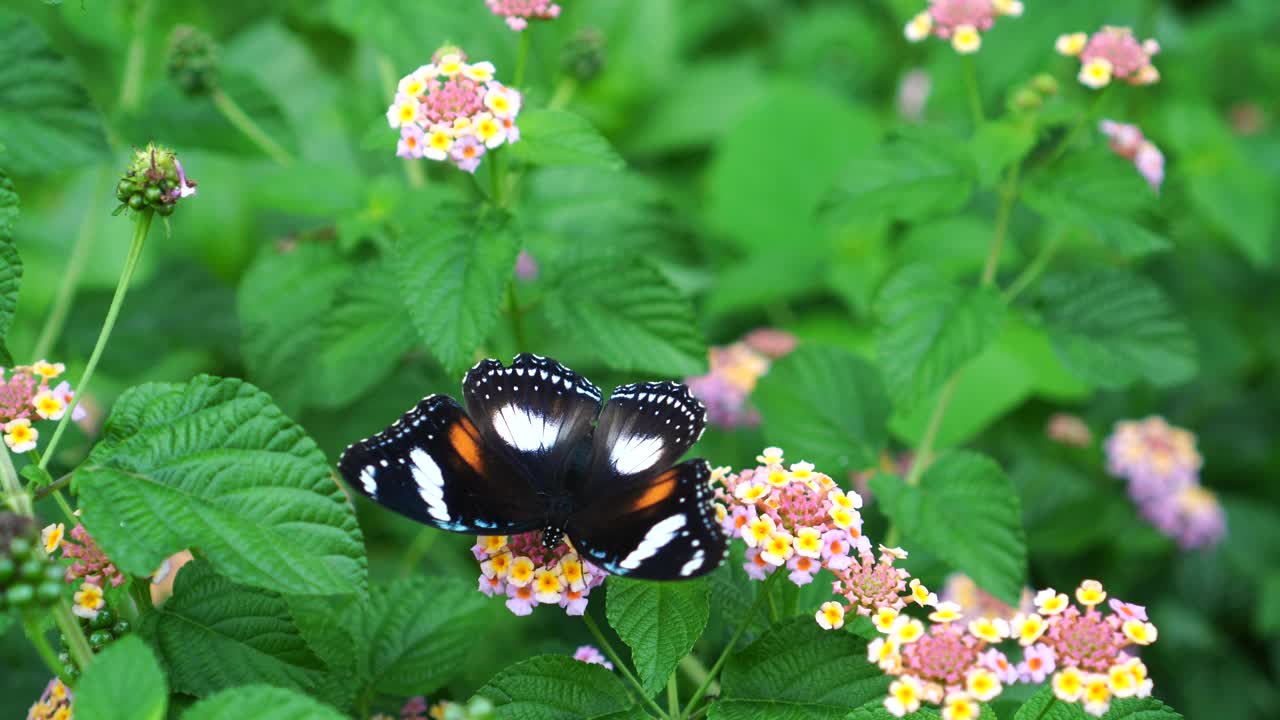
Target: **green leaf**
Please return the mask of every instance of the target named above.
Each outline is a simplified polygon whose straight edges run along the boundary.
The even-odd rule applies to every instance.
[[[75,687],[75,717],[85,720],[163,720],[166,716],[168,693],[165,686],[165,678],[154,654],[141,639],[135,636],[126,636],[111,643],[95,657],[94,662],[84,670]]]
[[[0,36],[6,39],[0,47],[0,139],[7,148],[6,164],[11,172],[20,175],[37,175],[93,164],[106,156],[109,148],[101,121],[73,63],[51,48],[43,31],[31,20],[0,8]]]
[[[365,560],[362,536],[350,503],[338,485],[326,459],[305,432],[273,405],[266,394],[244,381],[200,376],[185,384],[152,383],[129,390],[117,401],[100,441],[75,477],[86,526],[118,567],[132,575],[149,575],[172,553],[189,548],[199,550],[219,572],[235,582],[297,594],[341,594],[356,591],[365,585]]]
[[[1120,270],[1098,269],[1046,277],[1039,298],[1044,306],[1044,321],[1055,351],[1069,369],[1083,380],[1105,388],[1121,388],[1143,379],[1157,385],[1173,385],[1190,379],[1197,370],[1196,350],[1193,338],[1184,323],[1175,317],[1163,293],[1149,279]]]
[[[1127,257],[1138,257],[1171,248],[1169,241],[1144,227],[1135,219],[1155,202],[1156,195],[1132,165],[1107,150],[1099,148],[1093,152],[1076,155],[1033,178],[1024,188],[1023,199],[1028,206],[1047,218],[1086,232],[1099,242]]]
[[[883,706],[883,702],[874,701],[848,714],[846,720],[937,720],[940,716],[939,710],[925,704],[915,712],[899,718],[891,713]],[[985,713],[979,717],[991,720],[999,720]]]
[[[494,720],[588,720],[607,717],[621,719],[616,714],[631,710],[633,702],[627,690],[613,673],[598,665],[583,663],[563,655],[542,655],[517,663],[501,671],[475,693],[495,703]]]
[[[1263,579],[1257,607],[1255,624],[1260,632],[1272,636],[1280,635],[1280,572],[1273,572]]]
[[[973,162],[963,142],[948,133],[910,129],[899,137],[854,160],[823,204],[822,213],[833,218],[861,218],[872,216],[906,220],[947,214],[964,206],[972,193],[974,171]]]
[[[982,187],[988,188],[994,187],[1007,167],[1022,160],[1034,146],[1037,138],[1033,127],[1017,119],[1004,119],[984,123],[977,131],[971,143],[971,150],[978,179]]]
[[[342,720],[347,717],[333,708],[292,690],[264,685],[254,684],[237,687],[222,691],[196,703],[182,716],[182,720],[225,720],[229,718],[253,718],[257,720]]]
[[[208,562],[194,561],[183,566],[175,578],[174,595],[161,606],[143,617],[138,631],[156,647],[167,668],[172,691],[202,697],[239,685],[258,683],[311,692],[316,692],[325,676],[323,663],[308,647],[292,621],[286,600],[275,592],[238,585],[214,573]]]
[[[463,370],[474,362],[475,352],[488,338],[497,323],[507,284],[512,280],[519,243],[506,213],[464,201],[451,194],[438,192],[427,196],[419,203],[420,211],[413,216],[395,244],[393,253],[397,278],[404,302],[421,338],[434,357],[449,370]]]
[[[1017,711],[1014,720],[1084,720],[1088,717],[1078,703],[1066,703],[1057,699],[1054,695],[1051,687],[1044,687],[1039,691]]]
[[[882,288],[876,304],[880,325],[877,331],[878,356],[888,389],[902,410],[910,409],[944,384],[951,376],[979,354],[999,335],[1007,309],[998,293],[990,287],[968,289],[946,279],[937,269],[922,264],[901,269]]]
[[[718,720],[820,720],[843,718],[852,710],[883,696],[890,681],[876,666],[866,662],[866,642],[847,632],[822,630],[808,615],[779,626],[730,658],[723,671],[721,699],[712,708],[709,717]]]
[[[621,169],[626,164],[609,143],[589,121],[579,115],[561,110],[544,110],[532,109],[521,113],[517,121],[520,129],[520,141],[510,146],[516,156],[529,164],[545,166],[583,166]]]
[[[0,170],[0,363],[7,365],[13,364],[7,348],[7,336],[15,314],[20,286],[23,273],[23,266],[14,241],[14,226],[18,217],[19,199],[11,179]]]
[[[902,531],[904,547],[921,549],[938,556],[953,568],[969,575],[976,584],[1010,605],[1016,606],[1026,583],[1026,542],[1022,524],[1021,505],[1014,485],[994,461],[977,453],[954,450],[927,468],[918,487],[911,487],[891,476],[881,475],[872,479],[872,487],[885,512]]]
[[[844,475],[847,471],[875,465],[887,440],[886,422],[892,410],[878,370],[861,357],[841,349],[803,344],[793,352],[774,363],[753,392],[752,399],[763,415],[766,440],[769,444],[784,448],[790,457],[812,461],[823,471],[835,477]]]
[[[637,672],[649,695],[656,694],[665,684],[681,658],[689,652],[706,627],[710,610],[708,583],[704,580],[677,583],[637,581],[614,576],[608,579],[607,612],[608,621],[624,642],[630,647]]]
[[[548,318],[567,336],[610,368],[623,371],[641,371],[672,376],[692,375],[704,371],[706,347],[697,324],[692,304],[659,271],[643,258],[620,259],[615,256],[593,256],[569,264],[552,281],[559,291],[546,296]]]

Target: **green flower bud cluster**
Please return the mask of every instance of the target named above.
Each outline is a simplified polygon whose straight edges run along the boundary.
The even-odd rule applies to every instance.
[[[11,610],[17,611],[51,606],[61,599],[64,591],[63,570],[52,558],[46,555],[40,545],[34,522],[30,518],[10,513],[0,514],[0,611]]]
[[[494,709],[492,702],[485,698],[473,698],[467,705],[450,702],[443,704],[442,713],[443,720],[490,720]]]
[[[1010,109],[1014,111],[1036,111],[1042,107],[1047,98],[1057,95],[1060,89],[1058,81],[1050,75],[1042,73],[1036,76],[1029,82],[1015,89],[1009,100]]]
[[[566,45],[562,54],[561,63],[565,72],[580,82],[588,82],[595,78],[603,69],[605,64],[605,39],[603,34],[595,28],[585,27],[580,30]]]
[[[98,653],[108,645],[131,632],[132,628],[128,621],[121,619],[109,608],[104,607],[93,620],[81,618],[80,625],[94,653]],[[59,660],[67,670],[67,674],[73,679],[78,677],[80,671],[72,658],[64,636],[58,655]]]
[[[196,183],[187,178],[181,164],[173,151],[151,143],[145,149],[137,150],[129,168],[117,185],[116,196],[121,203],[115,213],[128,209],[136,211],[153,210],[163,216],[171,215],[178,201],[185,197],[195,194]]]
[[[181,25],[175,27],[169,38],[167,68],[169,76],[178,87],[188,96],[205,95],[216,88],[218,79],[216,45],[209,35],[191,26]]]

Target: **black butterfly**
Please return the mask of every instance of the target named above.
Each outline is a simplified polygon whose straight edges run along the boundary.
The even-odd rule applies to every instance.
[[[640,383],[617,387],[601,412],[601,392],[591,382],[552,359],[521,353],[508,368],[492,358],[479,362],[462,380],[466,411],[451,396],[430,395],[385,430],[346,449],[338,465],[349,486],[379,503],[416,521],[458,533],[504,535],[542,529],[544,545],[552,549],[567,535],[580,555],[611,573],[656,580],[693,578],[715,570],[724,558],[728,542],[714,515],[709,465],[699,458],[672,466],[699,438],[705,427],[705,407],[682,385],[674,382]]]

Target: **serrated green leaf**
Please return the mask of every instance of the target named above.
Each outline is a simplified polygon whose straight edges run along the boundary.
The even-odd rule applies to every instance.
[[[880,323],[877,332],[878,356],[887,387],[901,410],[908,410],[939,388],[957,371],[983,351],[999,335],[1007,308],[997,292],[989,287],[965,288],[945,278],[937,269],[924,265],[915,265],[902,269],[889,280],[881,291],[876,303],[876,310]]]
[[[519,244],[509,217],[503,212],[462,200],[450,194],[437,192],[423,199],[395,242],[393,255],[398,283],[406,308],[429,352],[449,370],[463,370],[474,362],[475,352],[488,338],[497,323],[507,284],[512,280]]]
[[[216,574],[207,562],[195,561],[184,565],[175,578],[174,595],[159,608],[143,616],[139,632],[150,641],[164,660],[172,691],[202,697],[243,684],[258,683],[311,692],[316,691],[326,674],[321,660],[309,649],[291,619],[285,599],[274,592],[238,585]]]
[[[633,702],[627,690],[615,675],[601,666],[584,663],[562,655],[542,655],[517,663],[501,671],[477,691],[477,695],[488,699],[495,704],[493,720],[593,720],[607,718],[611,719],[632,709]]]
[[[31,20],[5,9],[0,9],[0,36],[6,39],[0,47],[0,138],[7,147],[5,162],[9,170],[20,175],[33,175],[89,165],[105,157],[109,148],[101,121],[73,63],[50,47],[43,31]]]
[[[94,662],[84,670],[75,687],[75,717],[85,720],[163,720],[166,716],[168,697],[164,676],[154,654],[141,639],[135,636],[127,636],[111,643],[94,657]]]
[[[902,531],[904,547],[918,547],[939,557],[955,569],[966,573],[979,586],[1012,606],[1016,606],[1026,583],[1027,568],[1025,535],[1022,525],[1021,505],[1014,485],[994,460],[973,452],[955,451],[943,456],[926,470],[918,486],[911,487],[891,476],[881,475],[872,479],[872,487],[885,512]]]
[[[1037,138],[1033,127],[1017,119],[1004,119],[984,123],[976,132],[970,146],[979,183],[985,188],[993,187],[1007,168],[1014,163],[1020,162],[1034,146]]]
[[[814,462],[818,468],[834,477],[845,475],[847,471],[875,465],[887,440],[886,423],[892,410],[878,370],[864,359],[847,351],[835,348],[803,344],[798,348],[772,365],[767,375],[761,379],[751,398],[763,415],[766,440],[769,444],[784,448],[790,457]]]
[[[1144,227],[1137,219],[1155,201],[1155,194],[1132,165],[1103,148],[1093,152],[1076,155],[1033,178],[1024,188],[1023,199],[1027,205],[1045,217],[1070,227],[1084,230],[1101,243],[1127,257],[1138,257],[1171,248],[1168,240]]]
[[[704,370],[706,348],[696,322],[693,306],[657,269],[644,259],[597,256],[583,259],[568,265],[551,281],[561,290],[546,297],[548,317],[559,329],[610,368],[623,371],[641,371],[671,376],[691,376]]]
[[[1081,706],[1075,703],[1067,703],[1057,700],[1051,687],[1044,687],[1017,710],[1014,720],[1085,720],[1086,716]]]
[[[631,650],[636,671],[649,695],[656,694],[665,684],[681,658],[689,652],[706,627],[710,610],[708,583],[704,580],[676,583],[639,581],[613,576],[608,579],[607,614],[609,623]]]
[[[1069,370],[1086,381],[1105,388],[1120,388],[1142,380],[1158,385],[1173,385],[1190,379],[1197,371],[1196,350],[1193,338],[1184,323],[1175,317],[1163,293],[1149,279],[1123,271],[1105,269],[1051,276],[1043,281],[1040,296],[1044,309],[1044,321],[1055,351]]]
[[[517,122],[520,129],[520,140],[511,146],[512,153],[523,161],[532,165],[549,166],[578,166],[599,167],[618,170],[624,167],[625,163],[608,142],[588,120],[576,114],[561,110],[545,110],[531,109],[520,114]]]
[[[1038,692],[1017,711],[1014,720],[1090,720],[1093,716],[1086,713],[1080,703],[1067,703],[1057,699],[1050,688],[1046,687]],[[1159,699],[1149,698],[1112,699],[1110,710],[1102,716],[1102,720],[1182,720],[1181,715],[1163,704]]]
[[[925,704],[917,711],[899,718],[891,713],[883,706],[883,702],[873,702],[848,714],[846,720],[937,720],[940,716],[939,710]],[[997,720],[988,715],[979,716],[987,720]]]
[[[719,720],[819,720],[843,718],[851,711],[884,695],[890,680],[875,666],[866,662],[866,642],[849,633],[823,630],[808,615],[779,626],[730,658],[723,671],[721,698],[712,708],[709,717]]]
[[[942,215],[964,207],[973,191],[974,165],[963,142],[947,133],[914,129],[868,153],[855,159],[839,180],[823,204],[821,212],[831,218],[862,218],[873,216],[905,220]]]
[[[196,703],[182,715],[182,720],[225,720],[229,718],[254,718],[258,720],[343,720],[346,716],[331,707],[292,690],[266,685],[253,684],[232,688],[215,694]]]
[[[23,266],[14,241],[14,226],[18,217],[19,199],[11,179],[0,169],[0,363],[6,366],[12,364],[12,359],[9,355],[6,342],[9,330],[15,313],[23,271]]]
[[[189,548],[200,550],[218,572],[235,582],[297,594],[345,594],[365,585],[365,560],[362,536],[350,503],[338,485],[326,459],[304,431],[275,407],[265,393],[239,380],[200,376],[185,384],[152,383],[131,389],[117,401],[100,441],[75,477],[85,524],[116,565],[131,575],[149,575],[172,553]]]

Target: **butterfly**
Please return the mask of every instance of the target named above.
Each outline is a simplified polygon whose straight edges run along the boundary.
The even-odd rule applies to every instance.
[[[727,539],[715,516],[709,464],[700,458],[673,464],[699,439],[706,425],[705,408],[682,383],[644,382],[616,387],[602,409],[602,392],[587,379],[554,360],[527,353],[516,356],[508,368],[493,358],[479,362],[462,379],[464,407],[448,395],[429,395],[383,431],[348,447],[339,461],[339,470],[352,489],[404,516],[438,529],[468,534],[509,535],[541,529],[544,547],[555,548],[566,535],[581,556],[610,573],[651,580],[677,580],[701,576],[719,567],[727,552]]]

